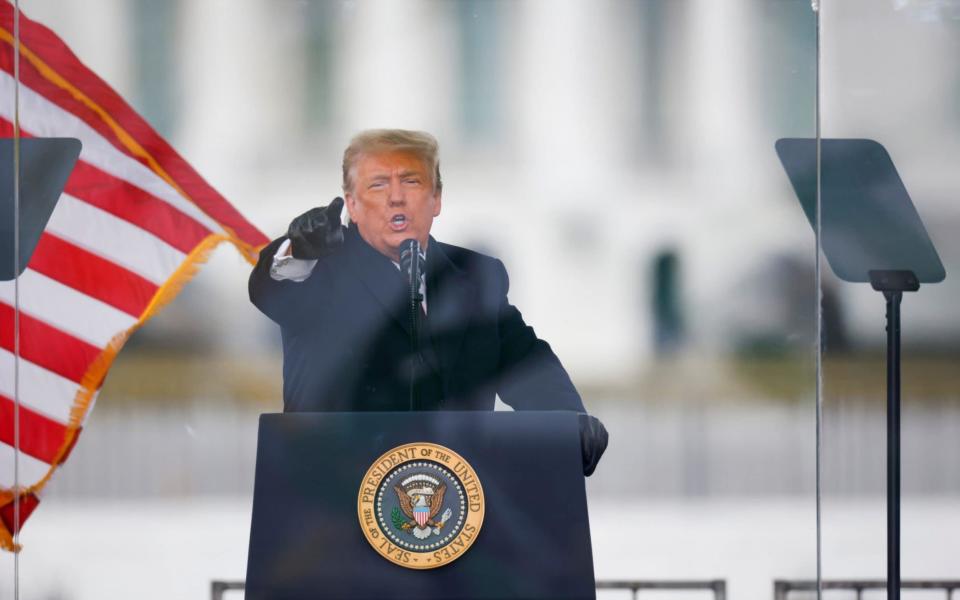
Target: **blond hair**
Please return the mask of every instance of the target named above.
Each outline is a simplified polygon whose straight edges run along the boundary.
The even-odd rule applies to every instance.
[[[433,173],[435,192],[441,192],[442,184],[439,167],[439,147],[436,138],[427,132],[397,129],[372,129],[359,132],[351,140],[343,155],[342,171],[344,192],[348,193],[352,190],[354,170],[357,161],[361,155],[385,151],[403,151],[414,155],[424,162],[428,171]]]

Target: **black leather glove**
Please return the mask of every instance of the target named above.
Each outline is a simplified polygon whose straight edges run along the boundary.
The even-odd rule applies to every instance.
[[[287,235],[291,242],[292,255],[298,259],[318,259],[333,253],[342,245],[344,237],[341,222],[341,214],[344,202],[341,197],[337,197],[326,207],[313,208],[293,219],[290,224]]]
[[[584,476],[592,475],[608,444],[608,434],[602,423],[596,418],[587,414],[579,414],[579,424]]]

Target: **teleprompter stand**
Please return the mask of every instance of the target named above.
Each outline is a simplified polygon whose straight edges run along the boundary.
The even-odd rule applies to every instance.
[[[945,270],[888,152],[876,141],[864,139],[820,139],[820,232],[823,251],[834,273],[845,282],[870,283],[886,299],[887,372],[887,599],[900,599],[900,342],[901,330],[900,309],[903,293],[918,291],[921,283],[936,283],[945,279]],[[811,226],[817,228],[817,140],[808,138],[786,138],[776,141],[776,149]]]
[[[15,139],[0,139],[0,281],[12,280],[24,271],[35,249],[80,153],[81,145],[79,140],[71,138],[19,138],[19,194],[19,216],[15,219],[15,180],[14,173]]]

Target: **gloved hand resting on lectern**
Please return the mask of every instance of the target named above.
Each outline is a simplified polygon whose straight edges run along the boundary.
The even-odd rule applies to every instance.
[[[585,476],[591,475],[595,469],[608,444],[608,434],[604,426],[597,418],[582,412],[579,416],[579,423],[583,470]]]

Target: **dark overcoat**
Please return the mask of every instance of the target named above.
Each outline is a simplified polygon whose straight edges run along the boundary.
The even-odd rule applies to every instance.
[[[285,411],[402,411],[411,408],[408,391],[412,368],[425,391],[420,409],[465,410],[493,410],[496,395],[517,410],[568,410],[585,413],[581,398],[549,345],[538,337],[507,298],[509,280],[502,261],[430,238],[426,262],[427,317],[420,342],[420,357],[412,354],[408,294],[404,279],[395,264],[366,243],[353,225],[345,230],[344,243],[336,252],[319,260],[308,279],[302,282],[272,280],[270,273],[273,257],[284,237],[274,241],[263,250],[248,283],[251,302],[280,326],[283,346],[283,394]]]

